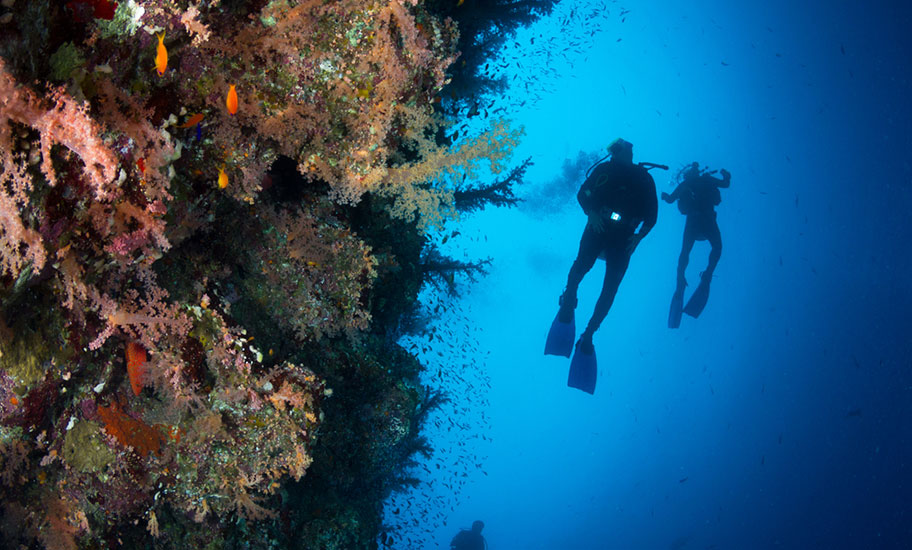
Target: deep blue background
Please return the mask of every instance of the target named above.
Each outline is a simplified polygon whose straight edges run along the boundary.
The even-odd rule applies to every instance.
[[[907,2],[677,2],[648,0],[628,5],[565,1],[552,17],[522,32],[502,56],[512,88],[496,105],[527,133],[513,161],[532,156],[535,163],[520,194],[530,199],[521,208],[465,216],[443,249],[460,258],[493,257],[490,276],[469,287],[441,323],[446,343],[463,359],[443,365],[459,375],[435,375],[456,397],[429,433],[439,451],[419,473],[428,484],[395,501],[402,511],[389,519],[411,529],[405,547],[444,548],[458,529],[482,518],[491,549],[712,548],[912,548],[912,277],[910,208],[912,204],[912,9]],[[734,174],[718,209],[724,247],[705,314],[673,331],[665,327],[684,221],[675,207],[660,203],[659,223],[636,252],[611,312],[594,339],[600,367],[595,396],[565,387],[569,360],[542,356],[543,342],[586,220],[573,197],[583,177],[561,178],[562,164],[581,153],[600,154],[619,135],[634,143],[635,160],[670,164],[672,172],[653,172],[659,192],[671,190],[671,173],[692,160]],[[577,325],[583,328],[600,289],[604,266],[599,261],[581,286]],[[706,264],[708,243],[696,244],[688,273],[692,290]]]

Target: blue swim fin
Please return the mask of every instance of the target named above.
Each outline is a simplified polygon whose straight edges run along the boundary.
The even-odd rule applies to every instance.
[[[553,355],[567,357],[569,358],[573,349],[573,344],[575,337],[575,323],[573,310],[569,310],[569,313],[559,311],[552,323],[551,328],[547,337],[544,351],[545,355]]]
[[[692,295],[687,304],[684,308],[683,312],[697,319],[704,309],[707,303],[709,294],[711,276],[707,277],[701,276],[701,281]]]
[[[581,339],[576,345],[576,349],[573,355],[571,362],[568,380],[568,387],[576,388],[588,393],[593,394],[595,389],[597,376],[597,362],[594,347],[590,344],[583,343]]]
[[[680,325],[682,316],[683,296],[683,287],[680,292],[675,292],[672,299],[668,319],[668,327],[672,329],[677,329]]]

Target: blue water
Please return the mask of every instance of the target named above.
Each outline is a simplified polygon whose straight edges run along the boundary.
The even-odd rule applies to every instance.
[[[462,233],[442,247],[459,259],[493,258],[489,276],[469,286],[441,320],[441,335],[456,358],[435,375],[442,358],[433,356],[430,384],[444,385],[455,397],[428,432],[438,450],[417,472],[426,484],[394,500],[401,509],[389,522],[403,527],[402,548],[445,548],[458,530],[481,518],[490,549],[593,549],[912,548],[912,272],[910,208],[912,204],[912,8],[909,3],[665,1],[647,0],[626,5],[577,2],[560,5],[553,16],[522,32],[502,55],[511,90],[495,102],[526,134],[514,157],[514,164],[531,155],[535,164],[518,192],[530,200],[518,209],[488,209],[450,226]],[[672,172],[691,161],[733,173],[717,210],[724,246],[707,308],[698,321],[685,316],[678,331],[665,327],[684,221],[675,207],[660,202],[658,225],[636,251],[612,309],[594,340],[600,367],[594,396],[566,387],[569,360],[541,354],[586,219],[573,197],[583,177],[561,180],[562,164],[582,153],[598,156],[618,136],[634,143],[634,160],[670,164],[671,172],[653,171],[658,191],[670,191]],[[600,289],[604,266],[599,261],[580,286],[577,326],[583,328]],[[695,246],[687,274],[693,290],[710,248],[705,241]],[[597,17],[587,15],[598,4],[609,8]]]

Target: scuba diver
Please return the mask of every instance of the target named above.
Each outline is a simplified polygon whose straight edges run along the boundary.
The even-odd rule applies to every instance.
[[[671,194],[663,192],[660,197],[668,203],[678,202],[679,211],[686,216],[682,249],[678,261],[676,287],[670,308],[668,322],[669,328],[679,328],[681,319],[682,311],[695,318],[701,314],[708,300],[711,279],[721,255],[722,245],[720,232],[716,219],[715,207],[721,202],[720,188],[729,188],[731,175],[726,169],[720,170],[722,179],[714,177],[715,171],[701,171],[698,163],[694,162],[680,171],[677,179],[681,181]],[[707,269],[701,273],[700,282],[685,307],[682,309],[684,290],[687,285],[685,273],[694,242],[708,240],[711,246]]]
[[[480,534],[485,524],[481,521],[477,520],[473,522],[471,530],[461,529],[459,533],[451,540],[450,547],[451,550],[485,550],[487,547],[486,539]]]
[[[559,310],[546,340],[545,354],[570,357],[575,336],[574,311],[577,305],[577,289],[586,273],[592,268],[598,258],[605,259],[606,268],[603,286],[590,321],[578,340],[571,362],[568,385],[592,394],[595,388],[597,371],[593,335],[609,312],[632,255],[637,246],[655,225],[658,211],[655,183],[648,170],[652,168],[668,169],[665,166],[648,163],[633,164],[633,144],[618,138],[608,148],[609,154],[588,170],[587,176],[576,197],[588,219],[582,235],[578,254],[570,269],[566,287],[559,300]],[[610,156],[610,162],[603,161]]]

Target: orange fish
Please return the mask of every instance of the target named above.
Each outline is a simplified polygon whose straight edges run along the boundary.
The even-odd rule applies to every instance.
[[[202,121],[205,115],[201,113],[196,113],[189,118],[186,122],[178,127],[181,128],[187,128],[192,127],[196,125]]]
[[[142,175],[144,173],[146,169],[144,161],[144,158],[141,157],[136,160],[136,164]]]
[[[226,188],[228,184],[228,177],[222,168],[219,168],[218,183],[218,188],[222,189]]]
[[[229,112],[232,115],[236,113],[238,108],[238,99],[234,83],[230,86],[226,101],[226,105]]]
[[[157,53],[155,61],[156,69],[159,75],[163,76],[167,67],[168,56],[166,48],[163,42],[165,35],[164,31],[162,34],[158,36],[159,42],[158,41]]]
[[[144,365],[147,358],[146,351],[140,344],[133,342],[129,342],[126,347],[126,359],[128,375],[132,389],[135,395],[140,395],[144,385],[142,379],[145,373]]]

